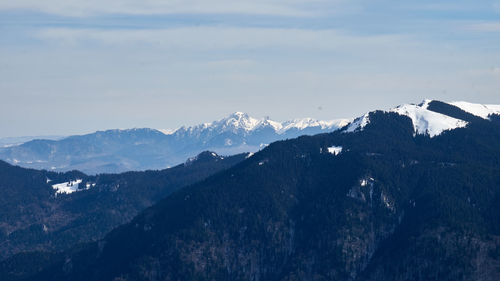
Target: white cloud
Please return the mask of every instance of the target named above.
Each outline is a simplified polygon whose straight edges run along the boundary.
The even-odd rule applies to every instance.
[[[103,1],[97,0],[48,0],[44,1],[34,0],[22,0],[8,1],[2,0],[0,3],[0,10],[19,9],[24,9],[38,11],[46,13],[67,16],[74,16],[79,17],[106,14],[120,14],[143,15],[166,14],[251,14],[271,15],[300,16],[310,15],[321,10],[317,8],[318,3],[330,3],[333,1],[317,0],[245,0],[241,1],[225,0],[169,0],[165,1],[157,0],[107,0]],[[332,0],[335,2],[343,0]]]

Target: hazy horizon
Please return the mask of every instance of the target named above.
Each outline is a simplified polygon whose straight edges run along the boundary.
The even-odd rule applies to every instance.
[[[0,134],[0,139],[6,139],[13,138],[13,139],[26,137],[27,138],[38,138],[57,139],[74,135],[83,135],[90,134],[94,133],[98,131],[117,130],[142,129],[154,129],[166,134],[168,130],[173,131],[172,132],[183,127],[190,127],[200,125],[204,123],[209,123],[223,119],[228,117],[233,114],[242,111],[233,111],[222,116],[209,120],[202,120],[197,123],[185,124],[181,124],[175,127],[167,128],[150,127],[150,126],[137,127],[103,128],[91,129],[87,131],[79,131],[72,133],[68,133],[62,132],[55,134],[22,135],[14,136],[1,136]],[[281,122],[291,121],[294,119],[300,119],[311,118],[316,119],[319,121],[334,121],[343,120],[354,119],[361,116],[365,113],[372,111],[379,110],[387,110],[403,104],[398,104],[389,107],[381,108],[373,108],[367,111],[355,116],[348,116],[341,118],[320,119],[309,116],[297,117],[286,119],[276,119],[269,115],[259,116],[252,115],[247,112],[243,112],[253,118],[260,119],[268,118],[274,121]],[[408,102],[408,104],[417,104],[420,102]],[[489,104],[487,103],[479,103],[482,104]],[[446,102],[452,102],[450,101],[443,101]]]
[[[56,139],[61,137],[65,137],[73,135],[82,135],[94,133],[98,131],[117,130],[142,129],[154,129],[162,132],[163,133],[167,133],[168,130],[174,131],[183,127],[190,127],[200,125],[204,123],[209,123],[223,119],[228,117],[233,114],[242,111],[235,111],[225,114],[224,116],[218,117],[214,119],[201,121],[197,123],[187,124],[180,124],[179,126],[170,128],[159,128],[144,126],[146,127],[132,127],[110,128],[99,128],[94,130],[84,131],[73,133],[69,133],[51,134],[29,135],[7,136],[0,136],[0,139],[19,138],[28,137],[26,138],[39,137],[47,137],[47,139]],[[316,119],[319,121],[334,121],[348,119],[352,119],[356,117],[335,118],[329,119],[322,119],[314,118],[309,116],[301,117],[297,117],[289,119],[283,120],[278,120],[269,115],[263,116],[255,116],[244,112],[250,117],[260,119],[268,118],[274,121],[281,122],[291,121],[294,119],[300,119],[311,118]]]
[[[407,1],[403,3],[384,0],[366,1],[323,0],[307,1],[237,1],[218,0],[210,2],[195,0],[181,2],[135,1],[45,1],[19,0],[0,3],[0,137],[83,134],[106,129],[145,127],[159,129],[171,129],[220,119],[232,112],[241,111],[258,118],[268,116],[279,121],[307,117],[325,120],[356,117],[375,109],[386,109],[405,103],[417,103],[426,98],[448,101],[460,100],[486,104],[500,104],[500,1]]]

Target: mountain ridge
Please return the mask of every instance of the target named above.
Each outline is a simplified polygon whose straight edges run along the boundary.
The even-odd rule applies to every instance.
[[[455,107],[467,113],[483,119],[489,119],[490,115],[500,114],[500,105],[487,105],[464,102],[444,102],[436,100],[426,99],[418,104],[403,104],[382,112],[394,112],[400,115],[409,117],[412,121],[415,134],[426,134],[432,137],[436,136],[445,131],[461,128],[466,126],[468,122],[464,120],[447,115],[447,113],[439,110],[439,105],[445,104],[449,106]],[[357,118],[342,130],[346,132],[352,132],[362,130],[370,121],[369,116],[373,111],[365,114]],[[436,108],[435,104],[439,104]]]
[[[275,142],[233,167],[174,193],[140,214],[129,223],[113,230],[101,241],[85,245],[60,255],[28,280],[128,280],[343,280],[347,281],[416,280],[472,280],[495,281],[500,277],[500,227],[499,222],[500,176],[500,115],[491,115],[488,119],[476,118],[457,107],[435,101],[427,106],[435,112],[467,119],[468,125],[434,135],[416,132],[412,117],[397,111],[373,111],[368,116],[370,121],[363,128],[352,133],[337,131]]]
[[[206,150],[214,151],[220,154],[227,155],[249,152],[255,152],[270,143],[277,140],[296,137],[303,134],[315,134],[335,130],[346,124],[348,120],[326,121],[319,121],[311,118],[297,119],[291,121],[279,122],[273,121],[268,118],[257,119],[241,112],[237,112],[219,120],[194,126],[180,128],[176,130],[163,132],[159,130],[149,128],[115,129],[94,132],[90,134],[69,136],[59,140],[34,140],[15,146],[0,148],[0,158],[12,164],[18,165],[29,168],[44,169],[56,171],[80,170],[89,174],[121,172],[135,170],[162,169],[182,163],[186,159]]]
[[[310,127],[319,127],[324,130],[327,129],[332,129],[341,127],[347,124],[350,119],[338,119],[326,121],[314,119],[315,118],[297,118],[281,122],[272,120],[268,117],[260,118],[261,119],[254,118],[243,112],[235,112],[226,117],[209,123],[205,123],[193,126],[183,126],[175,130],[164,130],[170,135],[179,132],[192,132],[205,129],[225,131],[232,130],[237,130],[241,129],[248,132],[268,127],[274,129],[276,133],[283,134],[290,129],[297,128],[295,129],[303,130]]]
[[[64,250],[75,244],[96,240],[115,227],[128,221],[141,211],[171,193],[185,186],[196,182],[230,167],[244,160],[249,155],[243,154],[225,157],[207,151],[201,153],[187,162],[165,170],[138,172],[130,172],[119,174],[105,174],[90,176],[77,171],[61,173],[17,167],[0,160],[0,190],[2,194],[0,212],[0,260],[21,252],[38,250],[45,251]]]

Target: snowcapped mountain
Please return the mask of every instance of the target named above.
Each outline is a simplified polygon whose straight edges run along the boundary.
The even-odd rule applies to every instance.
[[[220,154],[234,154],[244,152],[254,152],[274,141],[284,139],[293,138],[303,135],[312,135],[325,132],[329,132],[340,128],[348,124],[350,120],[346,119],[341,119],[329,121],[321,121],[310,118],[298,119],[282,122],[274,121],[267,117],[259,119],[254,118],[245,113],[240,112],[236,112],[226,117],[219,120],[190,127],[182,127],[170,133],[170,135],[178,144],[178,148],[182,150],[186,149],[189,150],[203,148],[203,150],[209,150],[214,151]]]
[[[344,126],[351,120],[347,119],[340,119],[328,121],[322,121],[311,118],[296,119],[283,122],[274,121],[267,117],[259,119],[254,118],[243,112],[236,112],[220,120],[189,127],[182,127],[176,130],[161,130],[170,134],[180,136],[187,135],[198,136],[211,132],[217,133],[217,134],[230,132],[231,133],[237,133],[245,135],[250,135],[256,131],[269,129],[280,135],[285,134],[291,130],[304,130],[313,128],[323,130],[333,130]]]
[[[323,280],[361,281],[454,280],[499,281],[500,247],[500,120],[496,106],[465,105],[426,100],[419,105],[407,104],[385,111],[375,111],[365,115],[340,131],[273,143],[228,169],[170,195],[107,235],[102,240],[54,253],[52,258],[45,253],[18,255],[0,265],[0,276],[28,277],[13,280],[81,281],[126,280]],[[237,117],[179,132],[191,132],[201,136],[208,131],[219,130],[227,137],[244,130],[246,139],[260,128],[258,122]],[[154,172],[118,174],[119,193],[127,182],[137,187],[135,194],[145,198],[143,194],[171,182],[171,176],[153,178]],[[73,220],[78,231],[70,237],[95,229],[95,218],[109,218],[108,205],[98,193],[97,201],[105,207],[103,211],[89,215],[90,220]],[[1,246],[15,239],[23,246],[34,240],[65,232],[57,230],[44,235],[42,225],[31,227],[30,235],[14,233]],[[99,190],[102,180],[92,189],[67,196],[71,207],[85,214],[90,209],[87,203],[79,209],[74,208],[78,198]],[[110,193],[111,207],[121,216],[128,201]],[[198,162],[205,158],[212,159],[205,167],[219,164],[227,159],[208,152],[194,159]],[[33,207],[6,206],[7,214],[21,210],[23,215]],[[193,163],[189,162],[181,167],[188,170]],[[278,132],[279,125],[266,130]],[[55,191],[49,186],[44,186],[51,194]],[[58,220],[73,217],[57,215]],[[14,226],[20,222],[9,218]],[[25,182],[31,178],[21,177]]]
[[[456,102],[444,103],[439,101],[426,99],[419,104],[405,104],[383,112],[390,112],[409,117],[411,119],[414,129],[414,134],[427,135],[431,137],[435,137],[445,131],[466,127],[468,123],[467,119],[472,115],[480,118],[489,120],[489,117],[493,115],[500,115],[500,105],[486,105],[463,102]],[[351,122],[345,129],[345,132],[355,132],[361,130],[370,123],[370,116],[372,112],[369,112]],[[460,117],[452,113],[455,109],[466,113],[470,116],[465,115]]]
[[[459,102],[451,102],[450,104],[455,106],[461,109],[466,112],[470,113],[476,116],[480,117],[484,119],[489,119],[490,114],[491,115],[496,115],[500,114],[500,105],[486,105],[470,103],[462,101],[457,101]]]
[[[59,140],[32,140],[19,145],[0,148],[0,158],[12,164],[25,167],[58,171],[67,171],[75,169],[91,174],[100,173],[120,172],[132,170],[160,169],[182,163],[188,158],[198,154],[203,151],[210,150],[223,155],[230,155],[246,152],[255,152],[272,142],[279,140],[293,138],[303,135],[312,135],[336,130],[347,124],[350,120],[344,119],[329,121],[321,121],[310,118],[298,119],[283,122],[273,121],[267,117],[258,119],[241,112],[236,112],[220,120],[189,127],[184,127],[174,130],[160,130],[144,128],[138,129],[100,131],[86,135],[72,136]]]
[[[269,118],[255,118],[241,112],[236,112],[219,120],[188,127],[184,126],[175,130],[138,129],[101,131],[86,135],[72,136],[58,140],[34,140],[18,145],[0,148],[0,159],[23,167],[61,171],[67,171],[75,169],[91,174],[100,173],[120,172],[132,170],[161,169],[181,163],[205,150],[213,151],[221,155],[232,155],[244,152],[255,152],[275,141],[295,138],[302,135],[312,135],[329,132],[342,128],[343,132],[358,132],[370,124],[373,112],[368,113],[354,120],[343,119],[328,121],[321,121],[310,118],[296,119],[283,122],[274,121]],[[500,114],[500,105],[486,105],[463,102],[454,102],[446,103],[434,100],[425,100],[419,104],[405,104],[382,112],[397,114],[408,117],[412,121],[414,134],[436,137],[445,131],[466,127],[473,120],[488,120],[493,115]]]

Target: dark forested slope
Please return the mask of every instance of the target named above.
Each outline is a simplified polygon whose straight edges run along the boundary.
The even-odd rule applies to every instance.
[[[158,171],[132,172],[120,174],[106,174],[91,176],[78,172],[57,173],[27,169],[10,165],[0,161],[0,237],[0,258],[6,258],[18,252],[40,250],[64,250],[77,243],[99,239],[113,228],[130,220],[138,213],[179,188],[196,182],[232,166],[245,159],[247,153],[229,157],[221,157],[211,152],[204,152],[185,163],[169,169]],[[81,180],[78,191],[70,194],[56,194],[52,184]]]
[[[347,128],[337,132],[277,142],[234,167],[174,193],[140,214],[129,223],[117,228],[100,241],[80,246],[57,256],[34,259],[34,264],[46,268],[33,276],[31,280],[500,280],[500,118],[491,115],[490,120],[473,118],[456,108],[444,108],[437,105],[436,112],[447,111],[470,118],[466,127],[444,132],[432,138],[427,135],[416,134],[410,118],[391,112],[373,112],[369,114],[370,122],[362,129],[347,134]],[[13,260],[1,266],[14,272]]]

